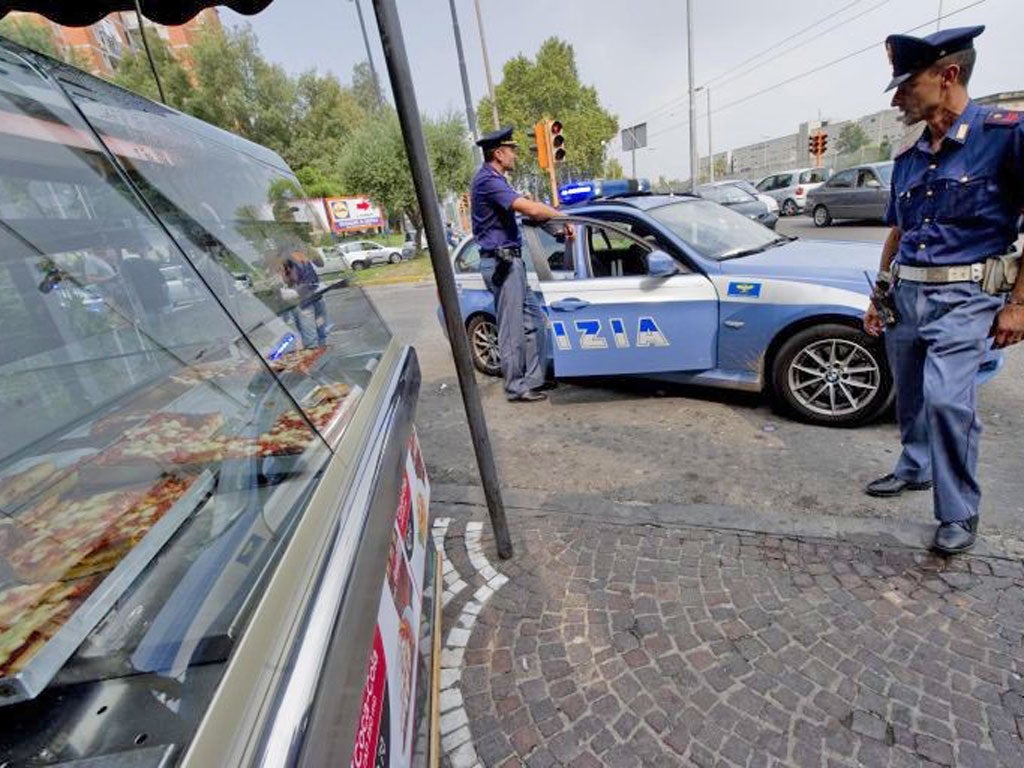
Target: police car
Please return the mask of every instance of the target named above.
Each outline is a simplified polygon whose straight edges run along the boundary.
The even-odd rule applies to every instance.
[[[592,201],[570,210],[566,217],[576,225],[577,238],[568,244],[553,234],[559,227],[523,226],[523,256],[531,287],[536,291],[548,316],[550,352],[556,377],[616,376],[626,375],[768,393],[788,412],[808,422],[832,426],[856,426],[872,420],[891,404],[894,390],[881,341],[865,334],[860,326],[879,259],[879,244],[830,241],[804,241],[786,237],[716,203],[693,196],[638,195]],[[493,299],[479,272],[479,248],[471,238],[454,250],[453,261],[460,304],[477,369],[489,375],[500,375]]]

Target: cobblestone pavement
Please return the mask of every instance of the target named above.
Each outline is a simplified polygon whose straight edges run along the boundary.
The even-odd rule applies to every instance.
[[[482,507],[439,502],[433,512],[446,521],[434,531],[453,567],[445,611],[446,647],[442,677],[442,736],[448,766],[783,766],[837,768],[848,766],[1024,766],[1024,570],[1019,562],[995,557],[968,557],[946,561],[912,548],[669,525],[621,524],[584,516],[518,509],[509,514],[517,556],[509,562],[498,561]],[[509,579],[497,581],[489,564]]]

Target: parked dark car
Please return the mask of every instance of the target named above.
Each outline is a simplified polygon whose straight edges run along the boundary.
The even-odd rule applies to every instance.
[[[835,219],[863,219],[884,220],[889,200],[893,162],[884,162],[859,166],[838,172],[824,184],[808,193],[805,211],[812,216],[816,226],[821,227],[829,226]]]
[[[722,181],[702,185],[697,188],[697,195],[730,208],[774,230],[779,216],[778,206],[770,204],[755,192],[751,193],[749,189],[749,183],[744,181]]]

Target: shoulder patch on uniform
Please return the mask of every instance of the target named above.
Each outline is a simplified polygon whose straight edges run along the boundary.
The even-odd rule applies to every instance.
[[[1021,112],[1014,110],[996,110],[987,115],[985,121],[985,125],[1010,126],[1014,126],[1019,124],[1021,120]]]

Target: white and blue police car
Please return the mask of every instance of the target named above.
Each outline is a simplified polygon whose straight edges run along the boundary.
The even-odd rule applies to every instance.
[[[560,227],[523,226],[523,256],[532,289],[537,292],[548,318],[550,355],[556,377],[639,376],[683,383],[764,392],[787,412],[809,422],[832,426],[856,426],[874,419],[891,404],[895,392],[881,341],[864,334],[861,323],[879,261],[879,243],[798,240],[783,236],[714,202],[692,196],[640,195],[590,201],[567,212],[578,234],[570,244],[551,234]],[[489,375],[500,375],[493,299],[478,270],[479,249],[471,237],[454,249],[453,262],[460,304],[476,368]],[[988,375],[996,371],[1002,358],[995,352],[985,364]]]

